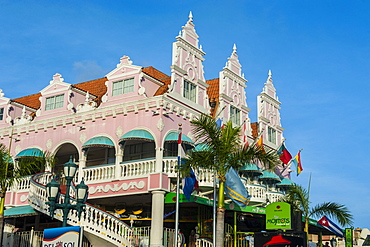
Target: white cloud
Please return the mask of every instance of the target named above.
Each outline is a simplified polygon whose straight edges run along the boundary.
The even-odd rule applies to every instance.
[[[85,60],[83,61],[79,61],[74,63],[73,65],[73,69],[75,74],[75,78],[77,82],[81,82],[99,78],[103,77],[105,74],[101,66],[99,66],[96,62],[96,61]]]

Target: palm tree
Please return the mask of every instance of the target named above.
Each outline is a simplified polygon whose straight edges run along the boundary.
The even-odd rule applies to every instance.
[[[278,161],[278,157],[275,151],[270,151],[266,152],[263,148],[255,145],[244,146],[240,136],[241,127],[234,127],[231,121],[228,122],[221,128],[217,126],[216,121],[209,116],[203,115],[200,118],[191,122],[192,129],[196,142],[200,144],[205,148],[200,151],[190,151],[184,163],[186,163],[180,167],[183,177],[190,173],[190,168],[198,169],[200,168],[214,170],[217,174],[219,181],[219,188],[217,214],[216,237],[216,247],[223,246],[224,238],[224,218],[225,214],[224,199],[225,183],[226,179],[225,175],[231,167],[237,170],[245,164],[258,161],[265,165],[265,169],[274,169]]]
[[[287,192],[284,201],[289,203],[293,206],[293,210],[300,210],[304,219],[304,230],[306,234],[306,238],[308,235],[309,217],[315,217],[319,218],[325,215],[335,219],[341,226],[350,225],[352,224],[353,216],[345,205],[334,202],[326,202],[318,204],[313,207],[310,207],[309,191],[299,185],[293,185]]]
[[[49,167],[54,165],[56,161],[54,157],[48,153],[44,153],[44,157],[23,157],[18,160],[16,165],[14,164],[8,148],[4,144],[0,144],[0,244],[2,240],[4,225],[4,209],[6,192],[8,188],[12,187],[15,181],[19,178],[30,175],[43,170],[48,163]]]

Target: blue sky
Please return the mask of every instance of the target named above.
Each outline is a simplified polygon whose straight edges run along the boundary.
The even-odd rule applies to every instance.
[[[304,170],[298,177],[292,172],[292,180],[306,187],[312,173],[311,190],[312,205],[326,201],[333,201],[346,204],[355,216],[354,227],[370,227],[370,185],[369,174],[370,112],[368,108],[370,104],[370,0],[317,1],[268,0],[262,1],[209,1],[126,1],[120,0],[102,1],[72,1],[68,0],[40,1],[0,0],[0,86],[6,97],[15,98],[38,92],[47,86],[55,73],[61,73],[66,82],[75,83],[102,77],[116,66],[121,56],[129,55],[136,66],[153,66],[170,75],[172,43],[192,10],[197,32],[206,55],[204,65],[206,79],[217,78],[231,52],[234,42],[247,80],[247,103],[252,110],[250,114],[252,121],[256,121],[256,97],[260,92],[267,77],[268,69],[272,70],[274,83],[282,106],[281,113],[287,149],[294,155],[299,149],[303,149],[301,156]]]

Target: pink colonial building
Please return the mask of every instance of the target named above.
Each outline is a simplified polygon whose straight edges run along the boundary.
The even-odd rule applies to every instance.
[[[167,246],[172,239],[174,230],[174,193],[176,189],[176,177],[178,125],[182,124],[184,149],[195,148],[189,122],[201,114],[211,114],[243,126],[244,138],[251,143],[262,133],[264,145],[272,149],[277,149],[283,141],[283,129],[280,122],[280,103],[277,97],[270,71],[258,99],[258,123],[251,123],[246,98],[246,81],[239,62],[236,47],[234,46],[224,68],[220,71],[219,78],[210,80],[204,79],[203,57],[205,53],[201,48],[191,15],[173,44],[171,71],[168,75],[154,68],[134,65],[128,56],[123,56],[115,68],[101,78],[76,84],[70,84],[57,72],[44,89],[37,93],[14,99],[7,98],[0,92],[0,142],[10,147],[15,164],[21,157],[42,155],[46,151],[54,155],[58,161],[57,165],[33,176],[18,181],[6,194],[6,228],[9,233],[15,229],[28,230],[33,226],[37,230],[60,226],[61,213],[56,212],[55,221],[49,217],[45,186],[51,180],[52,174],[62,177],[62,166],[72,157],[74,162],[79,165],[76,184],[83,179],[89,187],[88,205],[80,221],[75,213],[69,214],[68,225],[85,225],[85,235],[93,246],[143,246],[150,242],[150,246]],[[227,204],[226,220],[234,211],[249,220],[238,222],[238,232],[253,232],[263,228],[264,204],[278,200],[283,195],[286,187],[290,185],[289,170],[277,175],[260,169],[255,165],[248,165],[239,171],[243,182],[252,197],[250,206],[242,210],[231,202]],[[200,189],[194,192],[191,201],[184,201],[180,206],[180,230],[184,233],[186,243],[191,230],[195,230],[201,237],[211,237],[213,175],[210,171],[196,171]],[[224,228],[231,232],[233,224],[227,221],[231,228]]]

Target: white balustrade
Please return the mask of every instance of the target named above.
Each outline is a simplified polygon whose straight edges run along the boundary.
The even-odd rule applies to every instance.
[[[265,186],[263,185],[257,185],[243,184],[245,185],[249,195],[251,196],[250,201],[253,202],[265,203],[266,201],[266,192],[267,190]]]
[[[85,183],[89,183],[89,182],[93,183],[98,182],[110,182],[110,181],[115,179],[115,166],[114,164],[112,165],[103,165],[99,166],[85,167],[83,170],[83,176]],[[76,177],[78,177],[77,174]]]
[[[151,173],[155,172],[155,166],[156,160],[154,159],[151,159],[147,160],[131,161],[129,162],[121,163],[120,166],[119,178],[116,179],[124,179],[130,177],[143,176],[147,176]]]
[[[209,187],[213,188],[214,171],[209,169],[197,169],[194,171],[196,178],[197,178],[199,187]]]
[[[132,244],[132,239],[133,231],[129,226],[114,216],[89,204],[86,204],[85,211],[81,214],[81,218],[78,220],[78,213],[74,210],[69,212],[67,223],[71,225],[81,225],[85,226],[84,230],[88,232],[104,239],[118,246],[124,245],[131,246]],[[29,204],[37,210],[45,214],[50,215],[49,211],[49,207],[46,203],[47,199],[46,192],[46,183],[51,180],[51,173],[35,174],[31,179],[31,183],[29,195]],[[55,211],[55,218],[62,221],[62,214],[60,209]],[[59,203],[63,202],[65,196],[61,195]]]
[[[276,192],[268,191],[266,194],[268,201],[271,203],[280,201],[281,199],[284,195],[284,193],[282,192]]]
[[[168,176],[173,178],[177,177],[176,166],[178,165],[178,161],[177,158],[164,158],[163,161],[163,171],[165,174],[166,172]]]

